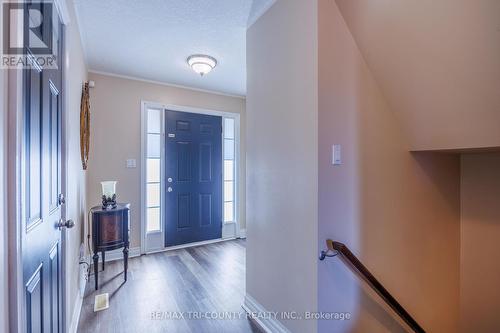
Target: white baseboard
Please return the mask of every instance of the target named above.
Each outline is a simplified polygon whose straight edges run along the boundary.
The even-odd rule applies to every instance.
[[[81,262],[85,260],[84,249],[84,244],[82,243],[80,247],[79,272],[79,280],[78,291],[75,299],[73,308],[73,312],[71,316],[71,320],[68,331],[70,333],[75,333],[77,332],[79,320],[83,303],[84,294],[87,280],[86,279],[86,269],[82,266]]]
[[[236,238],[232,237],[234,238],[222,239],[223,238],[217,239],[197,242],[184,244],[180,245],[172,246],[157,250],[147,252],[147,254],[151,254],[177,250],[182,249],[201,246],[227,241],[233,240]]]
[[[252,318],[259,327],[266,333],[290,333],[290,331],[280,322],[275,318],[260,315],[258,314],[269,313],[266,309],[252,297],[246,293],[244,301],[242,305],[243,309],[249,314],[256,314]]]
[[[123,249],[116,249],[118,250],[106,251],[105,254],[105,261],[108,262],[112,261],[121,260],[123,259]],[[139,247],[135,247],[133,248],[129,248],[129,258],[137,257],[141,255],[141,248]],[[100,253],[99,254],[99,262],[102,262],[102,257]],[[90,260],[91,264],[93,264],[93,260],[91,257]]]
[[[77,293],[76,300],[75,298],[74,308],[69,329],[69,333],[75,333],[77,332],[79,320],[83,302],[83,298],[80,295],[80,293]]]
[[[239,238],[246,239],[246,229],[240,229],[239,236]]]
[[[232,238],[232,239],[236,238],[237,234],[237,228],[236,223],[232,222],[230,223],[225,223],[223,224],[222,233],[222,239],[228,239]]]

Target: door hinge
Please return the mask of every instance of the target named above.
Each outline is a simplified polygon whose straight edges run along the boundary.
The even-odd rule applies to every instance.
[[[61,193],[60,195],[59,193],[58,200],[59,205],[62,205],[66,203],[66,201],[64,195]]]

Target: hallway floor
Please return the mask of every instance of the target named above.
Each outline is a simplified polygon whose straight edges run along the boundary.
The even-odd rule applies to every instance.
[[[93,274],[87,285],[77,332],[171,332],[175,333],[222,332],[234,333],[243,332],[261,332],[246,316],[242,307],[245,291],[245,240],[234,240],[192,248],[147,255],[130,259],[128,281],[123,283],[123,261],[106,262],[105,272],[99,264],[99,290],[95,292]],[[95,294],[109,293],[110,305],[109,309],[98,312],[93,312]],[[199,318],[199,316],[218,317],[214,319]]]

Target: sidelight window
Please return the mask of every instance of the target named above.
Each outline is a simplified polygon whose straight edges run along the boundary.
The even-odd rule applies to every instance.
[[[147,109],[147,117],[146,152],[146,183],[146,226],[147,232],[156,232],[161,230],[161,196],[160,192],[161,182],[161,135],[162,113],[162,109]]]
[[[235,148],[235,119],[231,118],[224,118],[224,190],[224,222],[231,222],[235,221],[235,157],[236,153]]]

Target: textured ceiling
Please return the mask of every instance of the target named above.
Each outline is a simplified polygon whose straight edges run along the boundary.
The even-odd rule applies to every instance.
[[[335,0],[359,48],[392,108],[401,121],[408,135],[412,149],[419,150],[476,148],[500,146],[500,0],[429,0],[407,1],[381,0]]]
[[[114,0],[74,0],[86,56],[90,70],[106,72],[174,84],[238,95],[246,95],[246,27],[256,21],[275,1],[273,0]],[[193,72],[186,64],[186,59],[189,55],[198,53],[208,54],[216,58],[219,63],[215,70],[206,76],[201,77]]]

